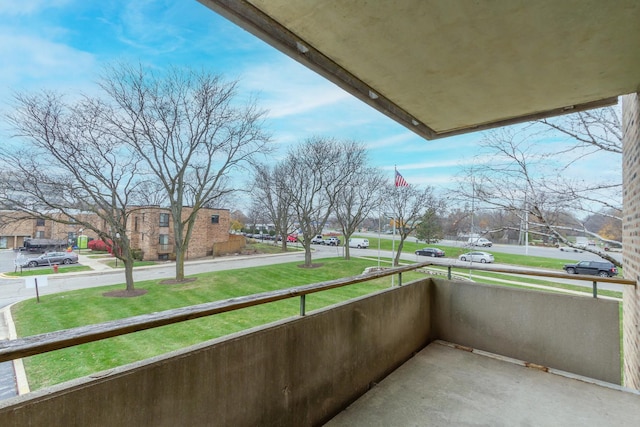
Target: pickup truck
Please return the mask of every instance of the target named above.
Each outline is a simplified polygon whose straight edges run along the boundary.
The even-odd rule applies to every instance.
[[[323,243],[324,245],[335,246],[339,246],[340,244],[340,240],[336,237],[330,237],[326,239],[324,239]]]

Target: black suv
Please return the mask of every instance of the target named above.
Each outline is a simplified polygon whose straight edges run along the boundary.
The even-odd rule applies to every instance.
[[[611,262],[589,261],[582,261],[576,264],[566,264],[563,268],[568,274],[579,274],[596,275],[602,277],[611,277],[618,274],[618,269]]]

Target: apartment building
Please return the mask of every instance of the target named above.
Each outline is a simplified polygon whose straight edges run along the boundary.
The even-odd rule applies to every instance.
[[[91,239],[98,239],[97,233],[81,224],[91,223],[95,229],[105,230],[108,228],[106,222],[93,213],[79,214],[76,221],[69,223],[68,217],[63,218],[60,214],[60,221],[38,218],[25,219],[21,213],[5,211],[0,214],[0,249],[9,249],[23,246],[25,239],[29,238],[66,240],[71,244],[75,243],[78,236],[84,235]],[[169,209],[156,206],[131,207],[127,228],[127,232],[132,248],[141,250],[144,260],[170,260],[175,258],[175,243],[173,222]],[[230,213],[228,209],[201,208],[197,215],[186,258],[190,259],[236,252],[244,248],[244,239],[229,234],[230,222]],[[183,212],[183,220],[192,213],[192,208],[184,207]]]

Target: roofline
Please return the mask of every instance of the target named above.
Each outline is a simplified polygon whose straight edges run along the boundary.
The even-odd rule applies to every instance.
[[[245,0],[198,0],[203,4],[284,53],[293,59],[311,69],[349,93],[417,134],[429,140],[499,127],[597,108],[613,105],[617,103],[617,97],[613,97],[574,105],[568,105],[520,116],[438,132],[421,122],[399,106],[323,54],[305,41],[297,36],[279,23]]]

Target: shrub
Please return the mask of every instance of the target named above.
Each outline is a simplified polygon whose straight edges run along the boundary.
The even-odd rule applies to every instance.
[[[111,248],[110,244],[101,240],[90,240],[87,245],[88,249],[90,249],[94,251],[107,251],[111,252]]]
[[[138,261],[142,261],[144,257],[144,252],[140,249],[136,248],[132,248],[131,251],[133,259]]]

